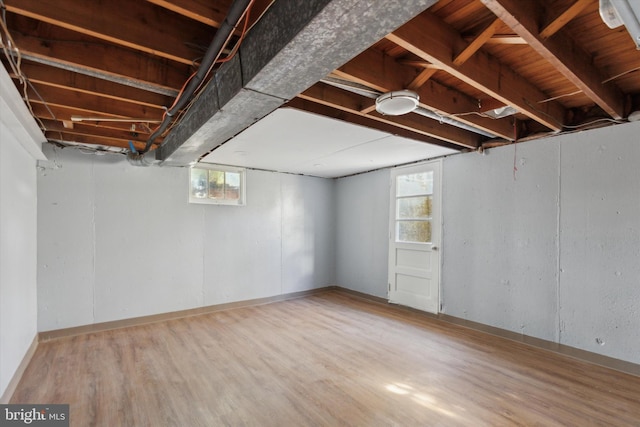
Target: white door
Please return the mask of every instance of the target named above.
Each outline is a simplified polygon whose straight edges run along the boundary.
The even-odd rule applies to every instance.
[[[395,303],[434,313],[438,313],[439,303],[439,288],[440,258],[439,243],[441,234],[440,191],[440,178],[441,160],[411,166],[393,169],[391,175],[389,269],[389,301]]]

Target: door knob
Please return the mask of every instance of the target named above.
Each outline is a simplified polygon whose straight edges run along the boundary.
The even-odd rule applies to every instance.
[[[436,246],[432,246],[431,250],[433,251],[437,251],[440,249]]]

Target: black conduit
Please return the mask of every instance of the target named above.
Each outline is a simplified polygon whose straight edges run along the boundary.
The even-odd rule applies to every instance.
[[[158,128],[152,133],[147,141],[144,149],[139,154],[143,154],[149,151],[155,139],[164,132],[171,122],[173,116],[183,108],[198,88],[221,53],[248,7],[254,0],[235,0],[231,6],[225,18],[220,27],[216,32],[204,56],[196,75],[191,79],[174,106],[168,110]]]

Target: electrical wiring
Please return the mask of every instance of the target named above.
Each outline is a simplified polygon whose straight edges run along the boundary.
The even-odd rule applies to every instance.
[[[2,47],[5,54],[14,74],[19,78],[21,85],[23,82],[23,76],[20,67],[22,58],[20,51],[15,44],[6,24],[6,8],[3,0],[0,0],[0,7],[2,11],[2,18],[0,21],[0,25],[2,29],[4,37],[0,39],[2,42]],[[17,62],[12,53],[12,50],[15,51]],[[6,43],[4,40],[6,37]]]
[[[524,102],[531,108],[537,112],[546,116],[551,119],[561,128],[565,125],[556,119],[556,118],[544,111],[539,109],[526,99],[524,99]]]
[[[46,127],[39,117],[34,113],[28,93],[30,87],[43,104],[53,119],[57,120],[55,115],[52,111],[49,106],[21,69],[22,55],[13,38],[6,24],[6,8],[3,0],[0,0],[0,7],[2,14],[0,21],[0,26],[3,32],[4,38],[0,38],[0,42],[2,42],[2,47],[13,72],[18,79],[22,87],[24,101],[30,112],[39,125],[43,132],[46,131]],[[4,41],[6,38],[6,44]]]
[[[0,34],[0,45],[6,57],[13,74],[17,78],[22,89],[22,97],[31,114],[37,122],[43,133],[48,131],[47,127],[39,117],[34,112],[29,94],[29,87],[44,106],[53,120],[57,121],[58,119],[46,101],[28,78],[22,71],[21,67],[22,59],[22,55],[11,35],[6,22],[6,8],[3,0],[0,0],[0,7],[1,11],[0,22],[0,28],[2,31]],[[64,135],[62,131],[57,130],[56,132],[59,136],[59,141],[48,137],[48,142],[61,148],[72,147],[84,147],[84,151],[109,152],[114,152],[110,150],[105,150],[99,147],[79,146],[65,140]],[[123,149],[117,152],[122,155],[127,153],[127,149]],[[141,123],[150,134],[151,130],[148,125]]]
[[[565,97],[567,97],[579,94],[584,92],[582,90],[578,90],[570,93],[564,94],[538,101],[538,103],[544,103],[552,101]]]
[[[239,14],[233,17],[234,24],[231,25],[227,24],[227,28],[228,34],[220,32],[220,35],[226,35],[226,39],[223,40],[214,36],[214,40],[207,50],[203,63],[197,71],[191,74],[176,97],[171,107],[167,108],[163,114],[161,124],[155,128],[148,140],[145,149],[140,153],[145,154],[151,147],[155,138],[161,135],[165,135],[168,127],[177,121],[172,116],[175,114],[180,114],[180,110],[184,110],[183,105],[191,98],[198,93],[207,81],[211,72],[216,65],[220,63],[219,58],[225,46],[227,46],[233,35],[234,30],[236,30],[240,21],[244,18],[245,22],[241,36],[229,55],[222,60],[225,62],[230,60],[238,49],[244,38],[248,24],[250,12],[255,0],[250,0],[243,11],[229,11],[234,15]],[[213,52],[212,47],[219,45],[218,50]],[[201,69],[206,62],[206,69]],[[233,10],[236,4],[234,3],[231,9]]]
[[[251,9],[254,3],[253,4],[253,0],[248,6],[245,15],[245,20],[242,32],[238,40],[228,56],[222,59],[218,59],[215,63],[223,63],[227,62],[233,58],[239,49],[240,46],[245,37],[249,22]]]
[[[640,65],[629,70],[627,70],[611,77],[602,81],[603,84],[611,81],[630,73],[635,71],[639,71],[640,69]]]
[[[58,141],[53,139],[51,142],[54,146],[61,149],[74,149],[79,151],[85,154],[102,155],[107,154],[112,154],[127,155],[128,149],[107,149],[100,147],[91,147],[86,145],[69,143],[63,140]]]
[[[495,120],[501,119],[499,117],[495,117],[491,115],[481,112],[477,112],[473,111],[471,112],[459,113],[451,114],[451,116],[456,116],[477,115],[481,117],[489,118]]]
[[[573,125],[564,125],[563,128],[570,129],[581,129],[588,126],[601,122],[608,122],[618,124],[625,123],[625,121],[623,120],[618,120],[607,118],[600,118],[592,121],[577,125],[571,126]]]

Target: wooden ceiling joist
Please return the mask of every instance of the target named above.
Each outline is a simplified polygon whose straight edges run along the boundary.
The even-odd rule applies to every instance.
[[[160,108],[163,106],[169,106],[174,100],[170,97],[101,79],[97,79],[86,75],[59,68],[52,67],[41,64],[27,62],[23,62],[21,66],[22,71],[32,83],[37,84],[51,86],[68,90],[73,90],[91,95],[104,97],[125,102],[129,102],[153,108]]]
[[[474,37],[464,49],[460,53],[456,55],[452,63],[457,66],[461,65],[465,62],[485,44],[495,33],[495,32],[502,22],[498,19],[495,19]]]
[[[454,52],[461,51],[467,44],[459,32],[427,11],[407,23],[386,37],[388,39],[427,61],[437,64],[450,74],[508,105],[512,105],[526,115],[553,130],[560,131],[564,123],[565,109],[557,102],[540,103],[549,97],[535,86],[493,57],[480,50],[463,64],[457,67],[453,62]],[[423,30],[429,27],[429,31]]]
[[[68,107],[48,104],[47,106],[41,103],[32,103],[33,115],[41,120],[54,120],[62,122],[68,122],[76,124],[71,118],[74,116],[79,117],[92,117],[97,116],[96,112],[84,110]],[[87,126],[92,126],[98,129],[97,132],[101,129],[110,129],[124,131],[129,131],[134,126],[137,133],[148,135],[152,132],[151,128],[158,125],[155,123],[135,120],[126,122],[100,121],[82,121],[81,123]],[[114,115],[105,114],[100,117],[117,118],[125,119]]]
[[[497,34],[499,35],[494,35],[485,42],[485,44],[492,44],[497,45],[495,44],[504,45],[502,44],[511,45],[525,45],[527,44],[522,37],[515,35],[511,35]],[[470,41],[474,38],[465,38],[466,40]]]
[[[215,77],[218,84],[205,86],[189,111],[166,134],[158,158],[173,164],[186,164],[225,141],[291,98],[290,106],[421,141],[457,148],[473,148],[492,136],[501,141],[521,140],[564,130],[606,113],[618,120],[639,106],[640,58],[625,30],[609,30],[598,14],[598,0],[428,0],[409,2],[354,2],[342,0],[253,0],[248,22],[249,31],[238,56]],[[29,108],[52,136],[57,132],[76,141],[127,148],[128,141],[145,142],[194,70],[235,0],[3,0],[7,12],[2,16],[13,40],[8,47],[16,62],[20,55],[21,71],[41,96],[28,90]],[[425,115],[381,116],[375,109],[375,98],[381,93],[404,89],[417,91]],[[520,114],[493,120],[486,113],[509,105]],[[19,74],[8,57],[1,60],[10,73]],[[452,119],[473,128],[462,129],[443,122]],[[244,25],[244,20],[233,30],[236,43]],[[11,75],[21,93],[24,88],[18,75]],[[86,119],[80,122],[70,120],[73,116]]]
[[[544,40],[552,36],[574,18],[592,2],[592,0],[576,0],[574,3],[551,20],[540,32],[540,38]]]
[[[198,61],[212,38],[210,27],[196,23],[191,20],[145,2],[125,0],[78,1],[62,0],[21,0],[16,2],[6,1],[6,7],[8,11],[119,45],[189,65]],[[205,46],[197,50],[190,46]]]
[[[65,143],[75,143],[108,146],[129,149],[129,141],[115,138],[102,137],[93,135],[81,135],[67,132],[51,131],[45,131],[45,137],[50,140],[59,141]],[[141,142],[133,142],[134,147],[138,150],[142,150],[145,146],[145,144]]]
[[[506,120],[495,120],[474,114],[480,112],[477,101],[453,89],[442,85],[430,79],[427,84],[423,84],[415,89],[420,97],[420,102],[423,107],[437,112],[446,116],[453,116],[460,121],[506,139],[512,139],[513,131],[511,123]],[[333,73],[341,77],[370,87],[378,91],[383,92],[408,88],[417,76],[414,68],[403,64],[375,49],[368,49],[338,69]],[[427,68],[428,71],[437,70],[437,68]]]
[[[615,119],[622,119],[624,115],[624,95],[615,84],[601,84],[606,79],[602,72],[593,65],[592,58],[578,46],[569,36],[565,36],[561,29],[552,37],[544,39],[538,31],[538,23],[543,21],[543,9],[541,4],[537,2],[514,0],[480,0],[499,18],[526,41],[532,48],[556,68],[567,79]]]
[[[316,102],[296,97],[285,106],[331,118],[382,131],[394,135],[407,138],[414,140],[455,149],[460,149],[460,146],[453,144],[419,133],[370,118],[365,115],[350,113],[346,111],[338,109]]]
[[[161,109],[157,108],[151,108],[127,102],[120,101],[89,95],[84,93],[47,86],[36,86],[37,94],[31,89],[29,91],[29,96],[32,103],[44,103],[54,105],[63,106],[85,110],[93,112],[93,116],[108,115],[137,118],[151,120],[156,120],[161,119],[163,113]]]
[[[480,142],[480,135],[445,124],[441,124],[434,120],[425,118],[415,114],[408,114],[400,116],[384,116],[374,111],[368,114],[361,113],[363,105],[363,97],[322,83],[318,83],[300,94],[299,98],[319,103],[354,114],[361,115],[395,126],[404,128],[466,148],[477,148]]]
[[[36,34],[26,34],[16,29],[12,35],[24,58],[58,68],[66,69],[93,77],[100,78],[158,93],[175,96],[190,73],[190,67],[179,64],[168,64],[166,60],[156,58],[113,45],[86,43],[70,43],[63,41],[65,34],[61,31],[56,33],[56,37],[49,39],[45,42]]]
[[[218,29],[226,16],[226,14],[232,3],[232,0],[219,0],[214,2],[193,0],[147,0],[148,2],[164,8],[193,20]],[[255,0],[251,9],[250,17],[248,27],[250,28],[259,18],[274,0]],[[239,28],[235,33],[240,34]]]
[[[425,68],[407,85],[407,89],[415,91],[422,87],[438,70],[434,68]]]
[[[147,135],[137,132],[129,130],[119,130],[107,128],[101,128],[96,130],[95,126],[88,125],[81,122],[74,122],[72,128],[68,128],[61,122],[48,119],[44,119],[42,122],[47,132],[62,132],[71,135],[78,135],[90,137],[95,136],[101,137],[106,139],[117,140],[125,143],[129,141],[145,144],[147,140]],[[162,141],[160,137],[156,143],[156,144]]]
[[[219,28],[225,17],[225,12],[232,2],[228,0],[213,2],[205,2],[193,0],[147,0],[148,2],[172,11],[176,13],[215,28]]]

